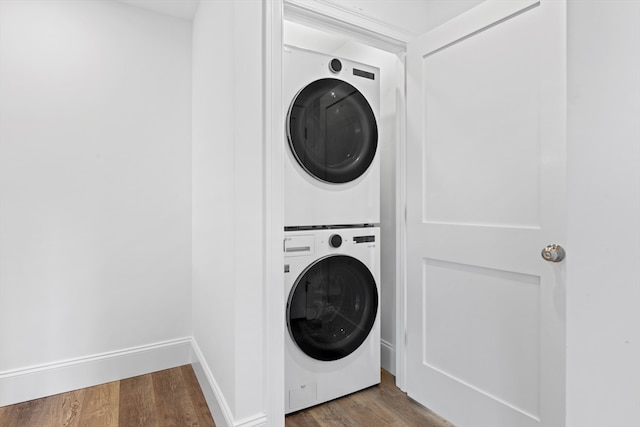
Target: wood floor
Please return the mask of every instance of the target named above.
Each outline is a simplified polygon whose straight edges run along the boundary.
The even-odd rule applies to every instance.
[[[215,426],[210,412],[191,366],[187,365],[181,367],[83,389],[9,406],[0,407],[0,427],[122,427],[137,426],[152,427]]]
[[[286,419],[286,427],[357,427],[361,426],[372,427],[454,427],[453,425],[409,398],[399,389],[395,385],[395,378],[387,371],[381,370],[381,384],[336,400],[288,415]]]
[[[83,389],[9,406],[0,407],[0,427],[128,427],[133,426],[152,427],[215,426],[210,412],[191,366],[185,366]],[[383,370],[381,384],[351,395],[289,415],[285,418],[286,427],[401,427],[454,427],[449,423],[410,399],[395,386],[394,376]]]

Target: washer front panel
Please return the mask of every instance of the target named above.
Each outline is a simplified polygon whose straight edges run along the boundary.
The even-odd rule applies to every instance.
[[[287,131],[290,149],[298,162],[313,177],[322,181],[339,184],[353,181],[366,172],[375,157],[378,140],[377,123],[371,107],[363,95],[352,85],[344,81],[332,78],[315,80],[298,93],[291,105],[287,119]]]
[[[380,229],[376,227],[351,227],[347,228],[285,231],[283,244],[285,267],[283,294],[288,303],[283,312],[288,328],[285,341],[285,414],[343,396],[376,384],[380,382]],[[345,355],[352,348],[356,349],[349,354]]]

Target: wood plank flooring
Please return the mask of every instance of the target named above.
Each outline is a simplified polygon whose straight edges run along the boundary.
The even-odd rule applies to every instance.
[[[137,426],[148,427],[193,426],[216,427],[191,366],[187,365],[180,367],[13,405],[0,408],[0,427],[124,427]],[[381,384],[351,395],[289,415],[285,420],[286,427],[402,427],[454,427],[449,423],[410,399],[395,386],[394,377],[382,369]]]
[[[5,427],[119,427],[139,426],[150,427],[189,426],[216,427],[191,366],[186,365],[180,367],[132,378],[100,385],[5,407],[0,407],[0,426]]]
[[[395,379],[389,372],[381,370],[381,384],[327,403],[291,414],[286,417],[286,427],[357,427],[361,426],[372,427],[453,427],[453,425],[426,408],[407,397],[402,391],[395,386]]]

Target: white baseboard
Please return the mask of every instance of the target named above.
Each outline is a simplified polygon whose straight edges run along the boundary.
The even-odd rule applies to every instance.
[[[181,339],[168,341],[54,363],[9,371],[0,372],[0,406],[4,406],[115,381],[188,364],[192,364],[193,368],[216,424],[220,427],[261,427],[267,425],[267,416],[263,413],[236,421],[226,400],[198,346],[192,336]]]
[[[192,366],[215,422],[216,426],[223,427],[233,427],[233,415],[220,388],[212,374],[208,365],[195,339],[192,339]]]
[[[191,363],[191,349],[192,337],[168,341],[85,357],[44,365],[8,371],[0,372],[0,406],[4,406],[83,388],[175,367]]]
[[[394,346],[385,340],[381,340],[381,367],[389,372],[393,375],[396,375],[395,371],[396,363],[396,356]]]
[[[265,414],[258,414],[255,416],[239,420],[235,420],[232,412],[225,398],[223,393],[215,379],[195,339],[192,339],[192,365],[197,378],[206,400],[214,419],[216,426],[221,427],[261,427],[267,425],[267,418]]]
[[[235,422],[234,427],[267,427],[267,418],[265,414],[259,414],[255,416],[243,419]]]

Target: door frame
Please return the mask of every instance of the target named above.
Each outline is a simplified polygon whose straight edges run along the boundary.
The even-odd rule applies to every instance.
[[[376,48],[398,55],[404,69],[404,55],[408,38],[404,33],[351,11],[316,2],[305,2],[298,0],[275,0],[264,4],[264,98],[263,102],[265,146],[264,158],[265,256],[265,353],[265,407],[268,425],[284,426],[284,295],[282,291],[284,258],[282,251],[282,240],[284,236],[283,173],[284,145],[280,143],[284,137],[282,106],[282,67],[283,23],[285,19],[315,28],[340,34]],[[404,389],[406,374],[406,281],[405,266],[406,206],[406,160],[405,105],[398,105],[396,120],[396,232],[396,259],[395,314],[396,322],[394,347],[396,358],[396,383],[400,389]],[[404,72],[401,78],[405,80]]]
[[[264,407],[267,425],[284,426],[284,415],[285,411],[284,398],[285,303],[283,290],[284,276],[283,268],[284,262],[282,243],[284,226],[283,203],[283,144],[276,143],[284,139],[281,108],[282,100],[282,54],[283,0],[274,0],[263,3],[263,59],[263,97],[262,101],[263,117],[263,202],[264,216],[263,229],[264,273],[265,283],[263,300],[264,320],[264,339],[262,344],[264,351]]]

